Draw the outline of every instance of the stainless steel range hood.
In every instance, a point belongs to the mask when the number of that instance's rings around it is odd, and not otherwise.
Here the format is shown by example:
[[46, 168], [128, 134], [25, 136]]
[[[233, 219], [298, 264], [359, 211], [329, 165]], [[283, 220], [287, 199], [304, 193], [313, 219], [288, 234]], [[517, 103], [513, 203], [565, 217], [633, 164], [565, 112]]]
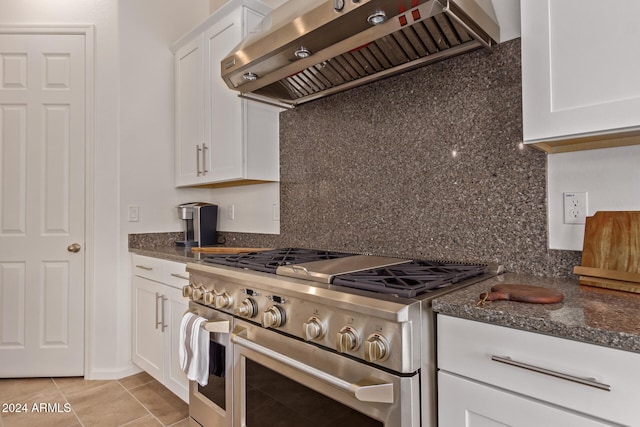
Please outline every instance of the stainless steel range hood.
[[221, 62], [221, 75], [229, 87], [248, 97], [293, 105], [299, 104], [482, 47], [489, 47], [499, 40], [499, 28], [495, 18], [474, 0], [290, 0], [266, 17], [257, 30], [252, 33]]

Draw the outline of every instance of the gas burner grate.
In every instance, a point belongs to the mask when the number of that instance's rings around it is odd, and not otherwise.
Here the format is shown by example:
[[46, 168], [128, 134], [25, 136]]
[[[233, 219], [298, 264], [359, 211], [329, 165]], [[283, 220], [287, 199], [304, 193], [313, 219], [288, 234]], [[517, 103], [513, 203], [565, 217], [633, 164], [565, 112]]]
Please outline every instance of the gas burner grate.
[[283, 248], [258, 252], [254, 252], [230, 255], [210, 255], [203, 259], [205, 262], [222, 265], [275, 274], [278, 267], [283, 265], [298, 264], [307, 262], [332, 259], [350, 256], [353, 254], [331, 251], [296, 248]]
[[397, 295], [401, 297], [409, 298], [454, 284], [466, 279], [486, 273], [487, 265], [470, 265], [421, 260], [411, 262], [392, 266], [377, 268], [338, 276], [333, 280], [333, 284], [358, 289]]

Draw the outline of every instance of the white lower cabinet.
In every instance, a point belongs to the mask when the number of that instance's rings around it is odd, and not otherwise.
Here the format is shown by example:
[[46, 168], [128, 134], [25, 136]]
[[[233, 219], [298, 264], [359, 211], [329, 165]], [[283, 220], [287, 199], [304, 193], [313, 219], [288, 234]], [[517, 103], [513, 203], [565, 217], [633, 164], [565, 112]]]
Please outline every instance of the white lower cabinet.
[[640, 426], [640, 407], [636, 404], [640, 382], [640, 354], [448, 316], [437, 315], [438, 390], [438, 427], [543, 427]]
[[158, 291], [162, 291], [161, 284], [135, 275], [132, 280], [133, 288], [133, 308], [134, 312], [133, 323], [133, 361], [160, 382], [163, 382], [164, 356], [164, 333], [158, 326], [156, 322], [160, 317], [158, 307]]
[[179, 330], [182, 317], [188, 306], [188, 300], [182, 297], [181, 287], [188, 285], [188, 278], [184, 270], [185, 264], [136, 255], [133, 255], [133, 273], [132, 284], [133, 292], [132, 361], [164, 385], [187, 403], [189, 383], [187, 377], [180, 369], [178, 356], [179, 340]]
[[456, 375], [441, 371], [438, 373], [439, 421], [439, 427], [503, 427], [507, 426], [520, 427], [583, 427], [609, 426], [613, 424], [601, 422], [539, 401], [528, 398]]

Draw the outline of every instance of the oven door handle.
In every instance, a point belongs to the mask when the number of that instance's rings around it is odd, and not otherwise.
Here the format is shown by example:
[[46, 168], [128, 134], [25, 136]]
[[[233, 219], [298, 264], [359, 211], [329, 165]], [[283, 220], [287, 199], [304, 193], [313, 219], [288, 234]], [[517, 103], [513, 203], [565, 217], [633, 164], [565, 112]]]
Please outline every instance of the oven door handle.
[[215, 320], [209, 321], [203, 323], [202, 327], [206, 330], [210, 332], [217, 333], [223, 333], [228, 334], [230, 331], [230, 322], [227, 320]]
[[242, 328], [237, 328], [230, 336], [230, 340], [235, 344], [239, 345], [283, 364], [294, 369], [301, 371], [311, 376], [316, 379], [335, 387], [353, 396], [363, 402], [393, 403], [393, 394], [394, 388], [392, 383], [386, 383], [374, 377], [367, 377], [355, 383], [349, 382], [291, 358], [268, 348], [262, 346], [239, 335], [247, 331]]

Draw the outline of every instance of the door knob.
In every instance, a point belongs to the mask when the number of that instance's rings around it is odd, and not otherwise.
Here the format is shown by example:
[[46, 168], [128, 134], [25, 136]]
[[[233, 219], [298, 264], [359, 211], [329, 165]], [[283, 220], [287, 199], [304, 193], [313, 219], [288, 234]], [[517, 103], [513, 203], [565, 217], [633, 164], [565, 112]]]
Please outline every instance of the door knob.
[[67, 247], [67, 249], [69, 252], [76, 253], [80, 251], [81, 247], [82, 246], [78, 243], [73, 243]]

